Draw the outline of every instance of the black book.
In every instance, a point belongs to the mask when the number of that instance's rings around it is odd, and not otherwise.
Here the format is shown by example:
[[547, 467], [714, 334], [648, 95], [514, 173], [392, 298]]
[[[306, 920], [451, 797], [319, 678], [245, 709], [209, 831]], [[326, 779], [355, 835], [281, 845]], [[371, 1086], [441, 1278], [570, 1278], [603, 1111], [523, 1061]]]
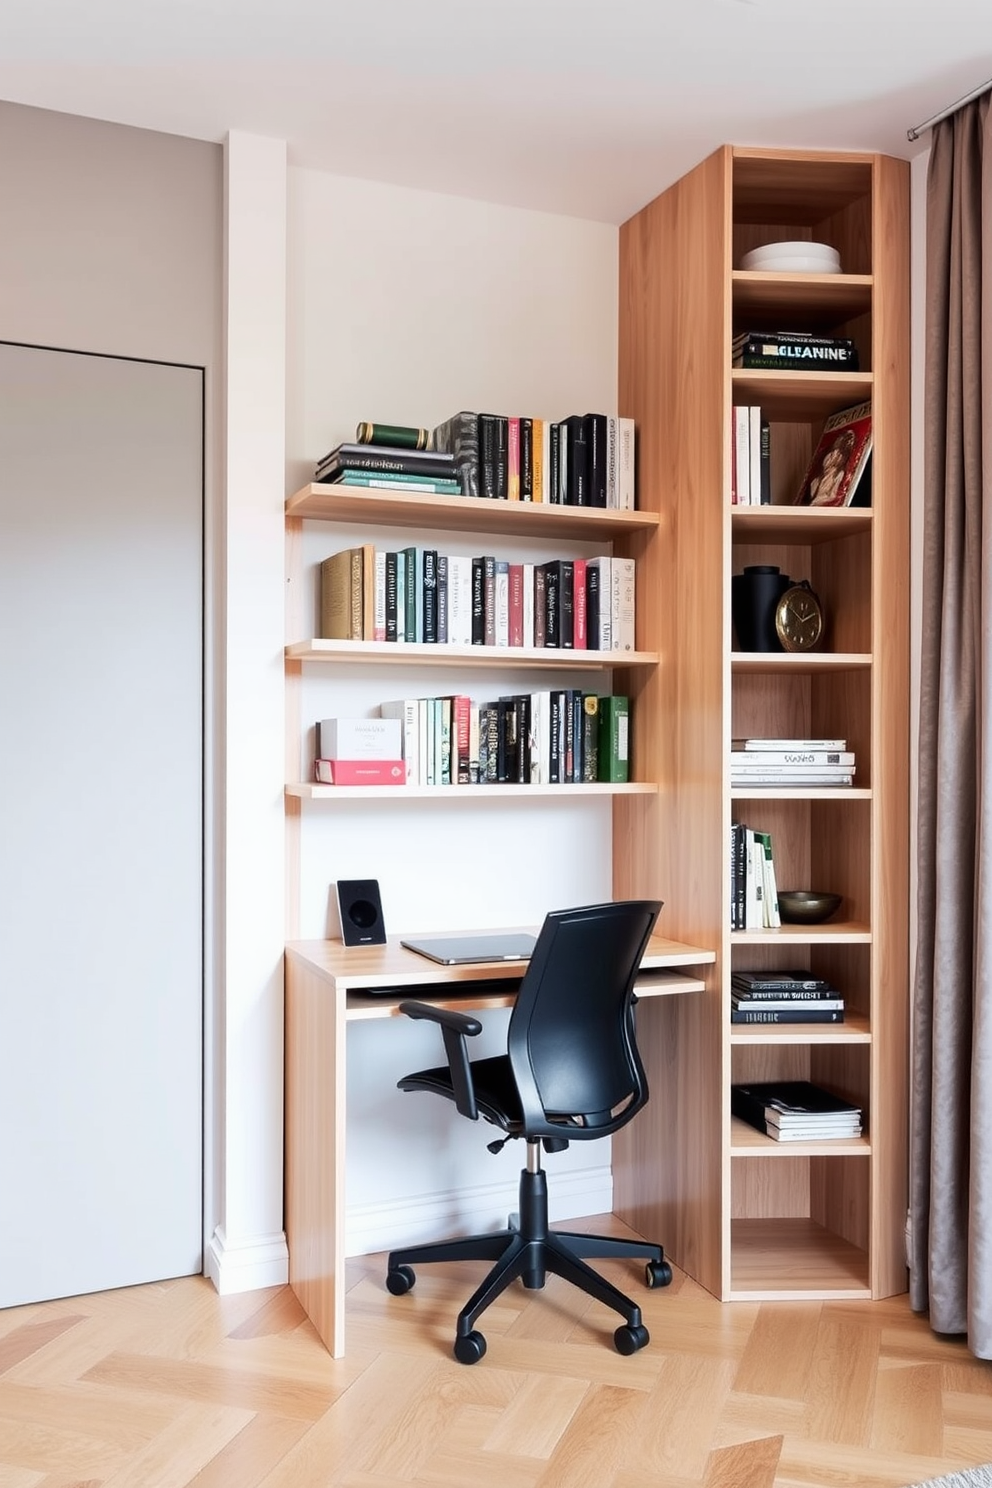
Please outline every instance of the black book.
[[437, 592], [436, 613], [437, 638], [438, 644], [446, 644], [448, 640], [448, 555], [438, 553], [436, 564]]
[[484, 557], [474, 557], [472, 561], [472, 629], [471, 636], [473, 645], [485, 645], [484, 572]]
[[564, 691], [553, 689], [550, 693], [549, 708], [549, 784], [559, 784], [563, 782], [562, 767], [564, 735]]
[[605, 508], [607, 504], [607, 476], [608, 472], [607, 449], [607, 415], [590, 413], [585, 415], [586, 435], [588, 454], [588, 468], [589, 506]]
[[556, 648], [560, 646], [560, 560], [552, 560], [540, 566], [544, 577], [544, 646]]
[[760, 504], [771, 504], [771, 497], [770, 448], [771, 444], [770, 427], [770, 421], [763, 415], [760, 420], [759, 473], [759, 490]]
[[570, 689], [563, 692], [564, 737], [561, 776], [562, 783], [573, 784], [575, 780], [574, 768], [575, 764], [575, 724], [574, 691]]
[[561, 482], [563, 503], [575, 506], [589, 506], [588, 463], [588, 448], [584, 416], [572, 415], [563, 421], [562, 430]]
[[773, 1010], [763, 1009], [759, 1006], [731, 1008], [731, 1023], [738, 1024], [803, 1023], [844, 1023], [844, 1010], [818, 1009], [814, 1003], [807, 1003], [794, 1008]]
[[397, 575], [397, 552], [386, 552], [385, 594], [385, 640], [396, 642], [397, 636], [398, 610]]
[[529, 417], [521, 417], [519, 421], [520, 477], [520, 500], [533, 502], [534, 490], [533, 437], [533, 420]]
[[755, 1006], [783, 1001], [791, 1003], [814, 1003], [839, 996], [835, 988], [816, 990], [787, 988], [774, 991], [769, 990], [745, 991], [732, 981], [731, 988], [732, 998], [742, 1005]]
[[731, 1085], [731, 1109], [734, 1114], [754, 1124], [760, 1122], [759, 1130], [764, 1130], [765, 1122], [772, 1118], [781, 1128], [791, 1124], [805, 1125], [818, 1116], [826, 1120], [838, 1116], [861, 1117], [861, 1107], [810, 1082], [794, 1081], [750, 1082]]
[[574, 562], [567, 560], [559, 560], [559, 647], [570, 649], [574, 649]]
[[438, 619], [437, 604], [437, 561], [438, 555], [436, 550], [424, 549], [423, 554], [423, 625], [422, 640], [426, 643], [436, 643], [438, 639], [437, 624]]
[[561, 475], [562, 449], [562, 425], [558, 422], [552, 422], [549, 427], [549, 468], [546, 473], [547, 483], [546, 501], [553, 504], [562, 504]]
[[509, 492], [509, 420], [507, 416], [496, 416], [496, 450], [495, 493], [496, 499], [507, 500]]
[[432, 438], [435, 450], [453, 455], [454, 468], [459, 478], [463, 495], [479, 498], [480, 489], [479, 416], [474, 412], [463, 411], [456, 414], [434, 429]]
[[497, 493], [497, 461], [498, 449], [497, 416], [481, 413], [477, 416], [479, 447], [480, 497], [495, 500]]
[[827, 979], [813, 976], [810, 972], [800, 969], [790, 969], [781, 971], [762, 971], [736, 970], [732, 972], [731, 982], [747, 993], [768, 992], [773, 995], [778, 995], [784, 990], [799, 990], [831, 993], [835, 990]]
[[497, 783], [500, 778], [499, 774], [501, 741], [501, 722], [499, 705], [491, 701], [486, 707], [486, 783]]
[[455, 476], [453, 456], [442, 452], [399, 449], [391, 450], [384, 447], [359, 444], [342, 444], [322, 459], [316, 467], [315, 478], [319, 483], [347, 470], [372, 472], [380, 471], [389, 473], [451, 479]]

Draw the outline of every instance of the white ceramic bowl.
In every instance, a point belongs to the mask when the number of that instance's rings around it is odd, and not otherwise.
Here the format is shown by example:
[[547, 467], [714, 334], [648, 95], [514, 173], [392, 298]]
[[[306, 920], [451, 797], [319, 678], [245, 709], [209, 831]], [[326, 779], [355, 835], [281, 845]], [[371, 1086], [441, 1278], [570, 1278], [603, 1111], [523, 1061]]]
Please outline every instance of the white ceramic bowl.
[[790, 241], [763, 245], [743, 255], [740, 266], [743, 270], [788, 271], [835, 273], [841, 271], [839, 252], [830, 245], [803, 241]]

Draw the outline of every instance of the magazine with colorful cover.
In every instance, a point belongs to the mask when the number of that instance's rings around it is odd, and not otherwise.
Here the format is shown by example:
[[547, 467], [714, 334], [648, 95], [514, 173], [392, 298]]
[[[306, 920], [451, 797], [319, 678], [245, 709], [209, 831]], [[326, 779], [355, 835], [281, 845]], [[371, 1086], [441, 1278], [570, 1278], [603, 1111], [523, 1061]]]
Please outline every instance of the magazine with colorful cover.
[[842, 507], [852, 505], [872, 447], [872, 428], [871, 405], [869, 401], [840, 411], [828, 417], [796, 500], [799, 505]]

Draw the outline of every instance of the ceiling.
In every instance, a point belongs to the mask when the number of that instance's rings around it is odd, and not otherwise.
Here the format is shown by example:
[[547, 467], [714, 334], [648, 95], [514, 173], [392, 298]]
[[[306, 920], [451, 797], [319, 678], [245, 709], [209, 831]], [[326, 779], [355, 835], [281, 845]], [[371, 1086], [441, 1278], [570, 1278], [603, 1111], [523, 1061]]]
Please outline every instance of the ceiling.
[[907, 141], [907, 131], [992, 78], [992, 23], [980, 0], [599, 0], [339, 0], [66, 0], [4, 0], [0, 12], [0, 99], [220, 142], [231, 128], [286, 139], [291, 163], [411, 187], [619, 223], [721, 143], [873, 150], [909, 157], [927, 145]]

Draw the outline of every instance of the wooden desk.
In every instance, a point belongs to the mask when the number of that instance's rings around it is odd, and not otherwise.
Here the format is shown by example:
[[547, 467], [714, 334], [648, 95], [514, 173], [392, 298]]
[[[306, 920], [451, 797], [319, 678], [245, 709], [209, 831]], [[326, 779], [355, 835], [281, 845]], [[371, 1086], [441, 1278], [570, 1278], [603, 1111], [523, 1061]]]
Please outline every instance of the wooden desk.
[[[346, 1029], [349, 1021], [399, 1017], [399, 1002], [413, 996], [466, 1010], [511, 1005], [515, 992], [505, 984], [522, 978], [526, 964], [501, 962], [455, 967], [440, 966], [400, 946], [396, 937], [383, 947], [345, 948], [339, 940], [291, 942], [286, 949], [285, 1192], [290, 1284], [332, 1356], [345, 1354], [344, 1306], [346, 1129]], [[686, 969], [715, 961], [715, 952], [658, 937], [651, 940], [635, 987], [639, 999], [702, 991], [705, 984]], [[446, 998], [444, 988], [496, 982], [494, 992], [454, 992]], [[394, 994], [371, 991], [383, 988], [396, 989]]]

